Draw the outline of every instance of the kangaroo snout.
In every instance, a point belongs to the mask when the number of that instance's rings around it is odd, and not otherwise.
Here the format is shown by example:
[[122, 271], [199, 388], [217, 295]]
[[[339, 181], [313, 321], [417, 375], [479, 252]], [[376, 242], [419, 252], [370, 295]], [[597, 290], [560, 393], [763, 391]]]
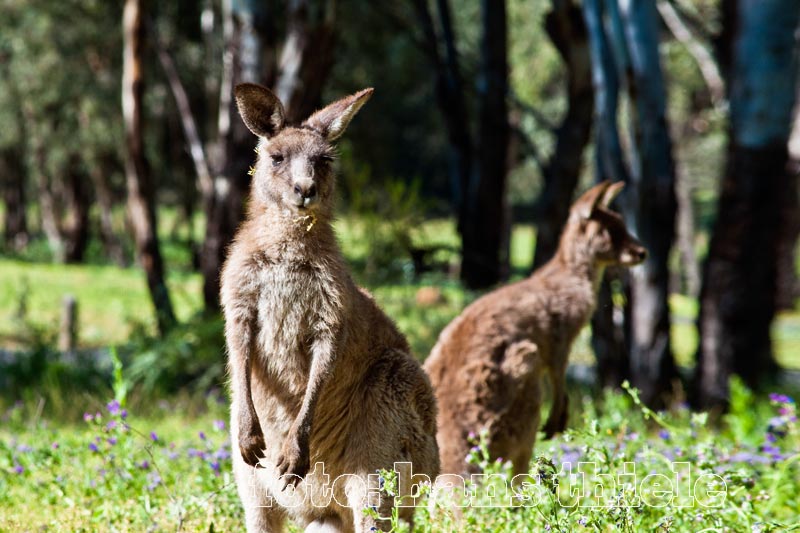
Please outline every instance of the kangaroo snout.
[[296, 197], [296, 205], [299, 207], [308, 207], [317, 201], [317, 190], [316, 186], [313, 182], [305, 183], [296, 182], [293, 188], [294, 193]]
[[640, 244], [635, 244], [626, 248], [621, 255], [620, 260], [621, 264], [625, 266], [632, 266], [640, 264], [646, 260], [648, 254], [646, 249]]

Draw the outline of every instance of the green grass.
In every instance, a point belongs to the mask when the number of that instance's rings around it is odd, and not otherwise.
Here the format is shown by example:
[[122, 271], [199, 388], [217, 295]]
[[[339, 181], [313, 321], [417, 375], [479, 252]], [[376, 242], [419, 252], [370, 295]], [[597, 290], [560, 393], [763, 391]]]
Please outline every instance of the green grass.
[[[126, 341], [134, 326], [143, 325], [151, 331], [154, 325], [152, 305], [150, 301], [143, 272], [137, 268], [121, 268], [113, 266], [43, 264], [4, 259], [0, 263], [0, 346], [16, 345], [21, 341], [19, 319], [21, 314], [33, 325], [47, 329], [55, 329], [59, 323], [63, 297], [70, 295], [77, 297], [80, 329], [79, 345], [86, 347], [102, 346]], [[167, 276], [173, 303], [178, 319], [185, 320], [201, 308], [201, 279], [199, 275], [174, 272]], [[21, 305], [26, 311], [20, 311]]]
[[[733, 408], [721, 427], [709, 426], [703, 417], [681, 408], [658, 414], [635, 404], [635, 394], [609, 393], [598, 399], [577, 388], [570, 391], [573, 409], [571, 429], [564, 435], [538, 444], [527, 483], [516, 490], [524, 500], [509, 499], [517, 508], [500, 507], [488, 494], [503, 495], [502, 478], [510, 479], [509, 464], [490, 461], [479, 441], [470, 459], [493, 478], [472, 487], [474, 507], [465, 508], [458, 524], [445, 505], [432, 514], [424, 507], [416, 510], [416, 531], [449, 533], [453, 531], [505, 533], [551, 531], [786, 531], [800, 527], [800, 437], [795, 404], [760, 401], [735, 382]], [[23, 403], [0, 413], [0, 531], [39, 530], [72, 531], [242, 531], [243, 517], [231, 474], [230, 445], [226, 428], [227, 406], [216, 393], [204, 398], [176, 398], [154, 402], [150, 396], [131, 399], [126, 413], [86, 395], [72, 399], [88, 416], [76, 422], [49, 419], [41, 404]], [[585, 495], [576, 494], [578, 478], [568, 476], [570, 462], [575, 472], [581, 460], [586, 477]], [[720, 490], [725, 497], [709, 509], [699, 504], [710, 502], [703, 487]], [[674, 489], [664, 486], [676, 479], [674, 469], [683, 472]], [[590, 507], [599, 493], [607, 507]], [[635, 477], [616, 478], [635, 471]]]

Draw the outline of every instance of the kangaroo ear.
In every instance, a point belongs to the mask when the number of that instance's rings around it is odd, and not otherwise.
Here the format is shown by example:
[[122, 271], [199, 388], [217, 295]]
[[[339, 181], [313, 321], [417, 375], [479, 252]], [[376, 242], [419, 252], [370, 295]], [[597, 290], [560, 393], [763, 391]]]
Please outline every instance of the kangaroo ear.
[[352, 119], [358, 111], [367, 101], [371, 96], [374, 90], [373, 88], [366, 88], [354, 94], [343, 98], [332, 103], [310, 116], [303, 124], [317, 131], [329, 141], [333, 141], [342, 135]]
[[239, 113], [248, 129], [257, 136], [267, 138], [274, 136], [283, 128], [285, 121], [285, 115], [283, 106], [277, 97], [268, 89], [260, 85], [248, 83], [237, 84], [234, 90], [235, 99]]
[[625, 186], [625, 182], [619, 181], [608, 186], [608, 187], [603, 195], [600, 205], [604, 207], [608, 208], [613, 201], [619, 194]]
[[600, 205], [605, 193], [609, 187], [610, 181], [604, 181], [599, 184], [594, 186], [584, 193], [573, 205], [571, 209], [571, 214], [582, 219], [589, 219], [596, 208]]

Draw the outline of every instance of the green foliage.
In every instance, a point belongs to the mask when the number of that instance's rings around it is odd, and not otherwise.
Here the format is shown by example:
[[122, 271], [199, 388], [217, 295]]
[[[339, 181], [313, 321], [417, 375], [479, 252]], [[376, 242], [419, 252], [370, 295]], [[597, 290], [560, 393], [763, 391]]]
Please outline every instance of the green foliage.
[[174, 328], [164, 337], [152, 337], [145, 334], [133, 335], [131, 344], [125, 347], [128, 363], [125, 368], [124, 379], [126, 387], [140, 386], [147, 395], [156, 392], [175, 392], [186, 386], [193, 390], [206, 390], [222, 386], [225, 372], [224, 323], [219, 315], [206, 316], [200, 315], [188, 322], [182, 323]]
[[355, 164], [345, 150], [344, 163], [345, 169], [342, 173], [340, 185], [344, 192], [347, 204], [347, 212], [350, 217], [350, 241], [363, 255], [363, 276], [375, 282], [400, 279], [410, 280], [414, 273], [411, 252], [414, 246], [411, 233], [423, 222], [425, 203], [420, 194], [420, 184], [418, 180], [410, 183], [400, 180], [386, 180], [379, 184], [372, 183], [373, 179], [369, 166]]

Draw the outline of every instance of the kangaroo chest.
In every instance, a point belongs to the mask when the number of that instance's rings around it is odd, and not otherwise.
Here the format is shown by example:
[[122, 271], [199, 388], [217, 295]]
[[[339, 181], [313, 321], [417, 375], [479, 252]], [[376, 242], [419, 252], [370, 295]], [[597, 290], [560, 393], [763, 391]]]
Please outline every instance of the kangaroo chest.
[[315, 335], [324, 330], [326, 324], [331, 322], [330, 318], [335, 312], [335, 288], [330, 280], [326, 280], [319, 269], [309, 263], [294, 262], [271, 264], [260, 272], [257, 321], [258, 331], [257, 337], [258, 351], [269, 376], [293, 389], [300, 390], [304, 388], [310, 366], [312, 347]]

